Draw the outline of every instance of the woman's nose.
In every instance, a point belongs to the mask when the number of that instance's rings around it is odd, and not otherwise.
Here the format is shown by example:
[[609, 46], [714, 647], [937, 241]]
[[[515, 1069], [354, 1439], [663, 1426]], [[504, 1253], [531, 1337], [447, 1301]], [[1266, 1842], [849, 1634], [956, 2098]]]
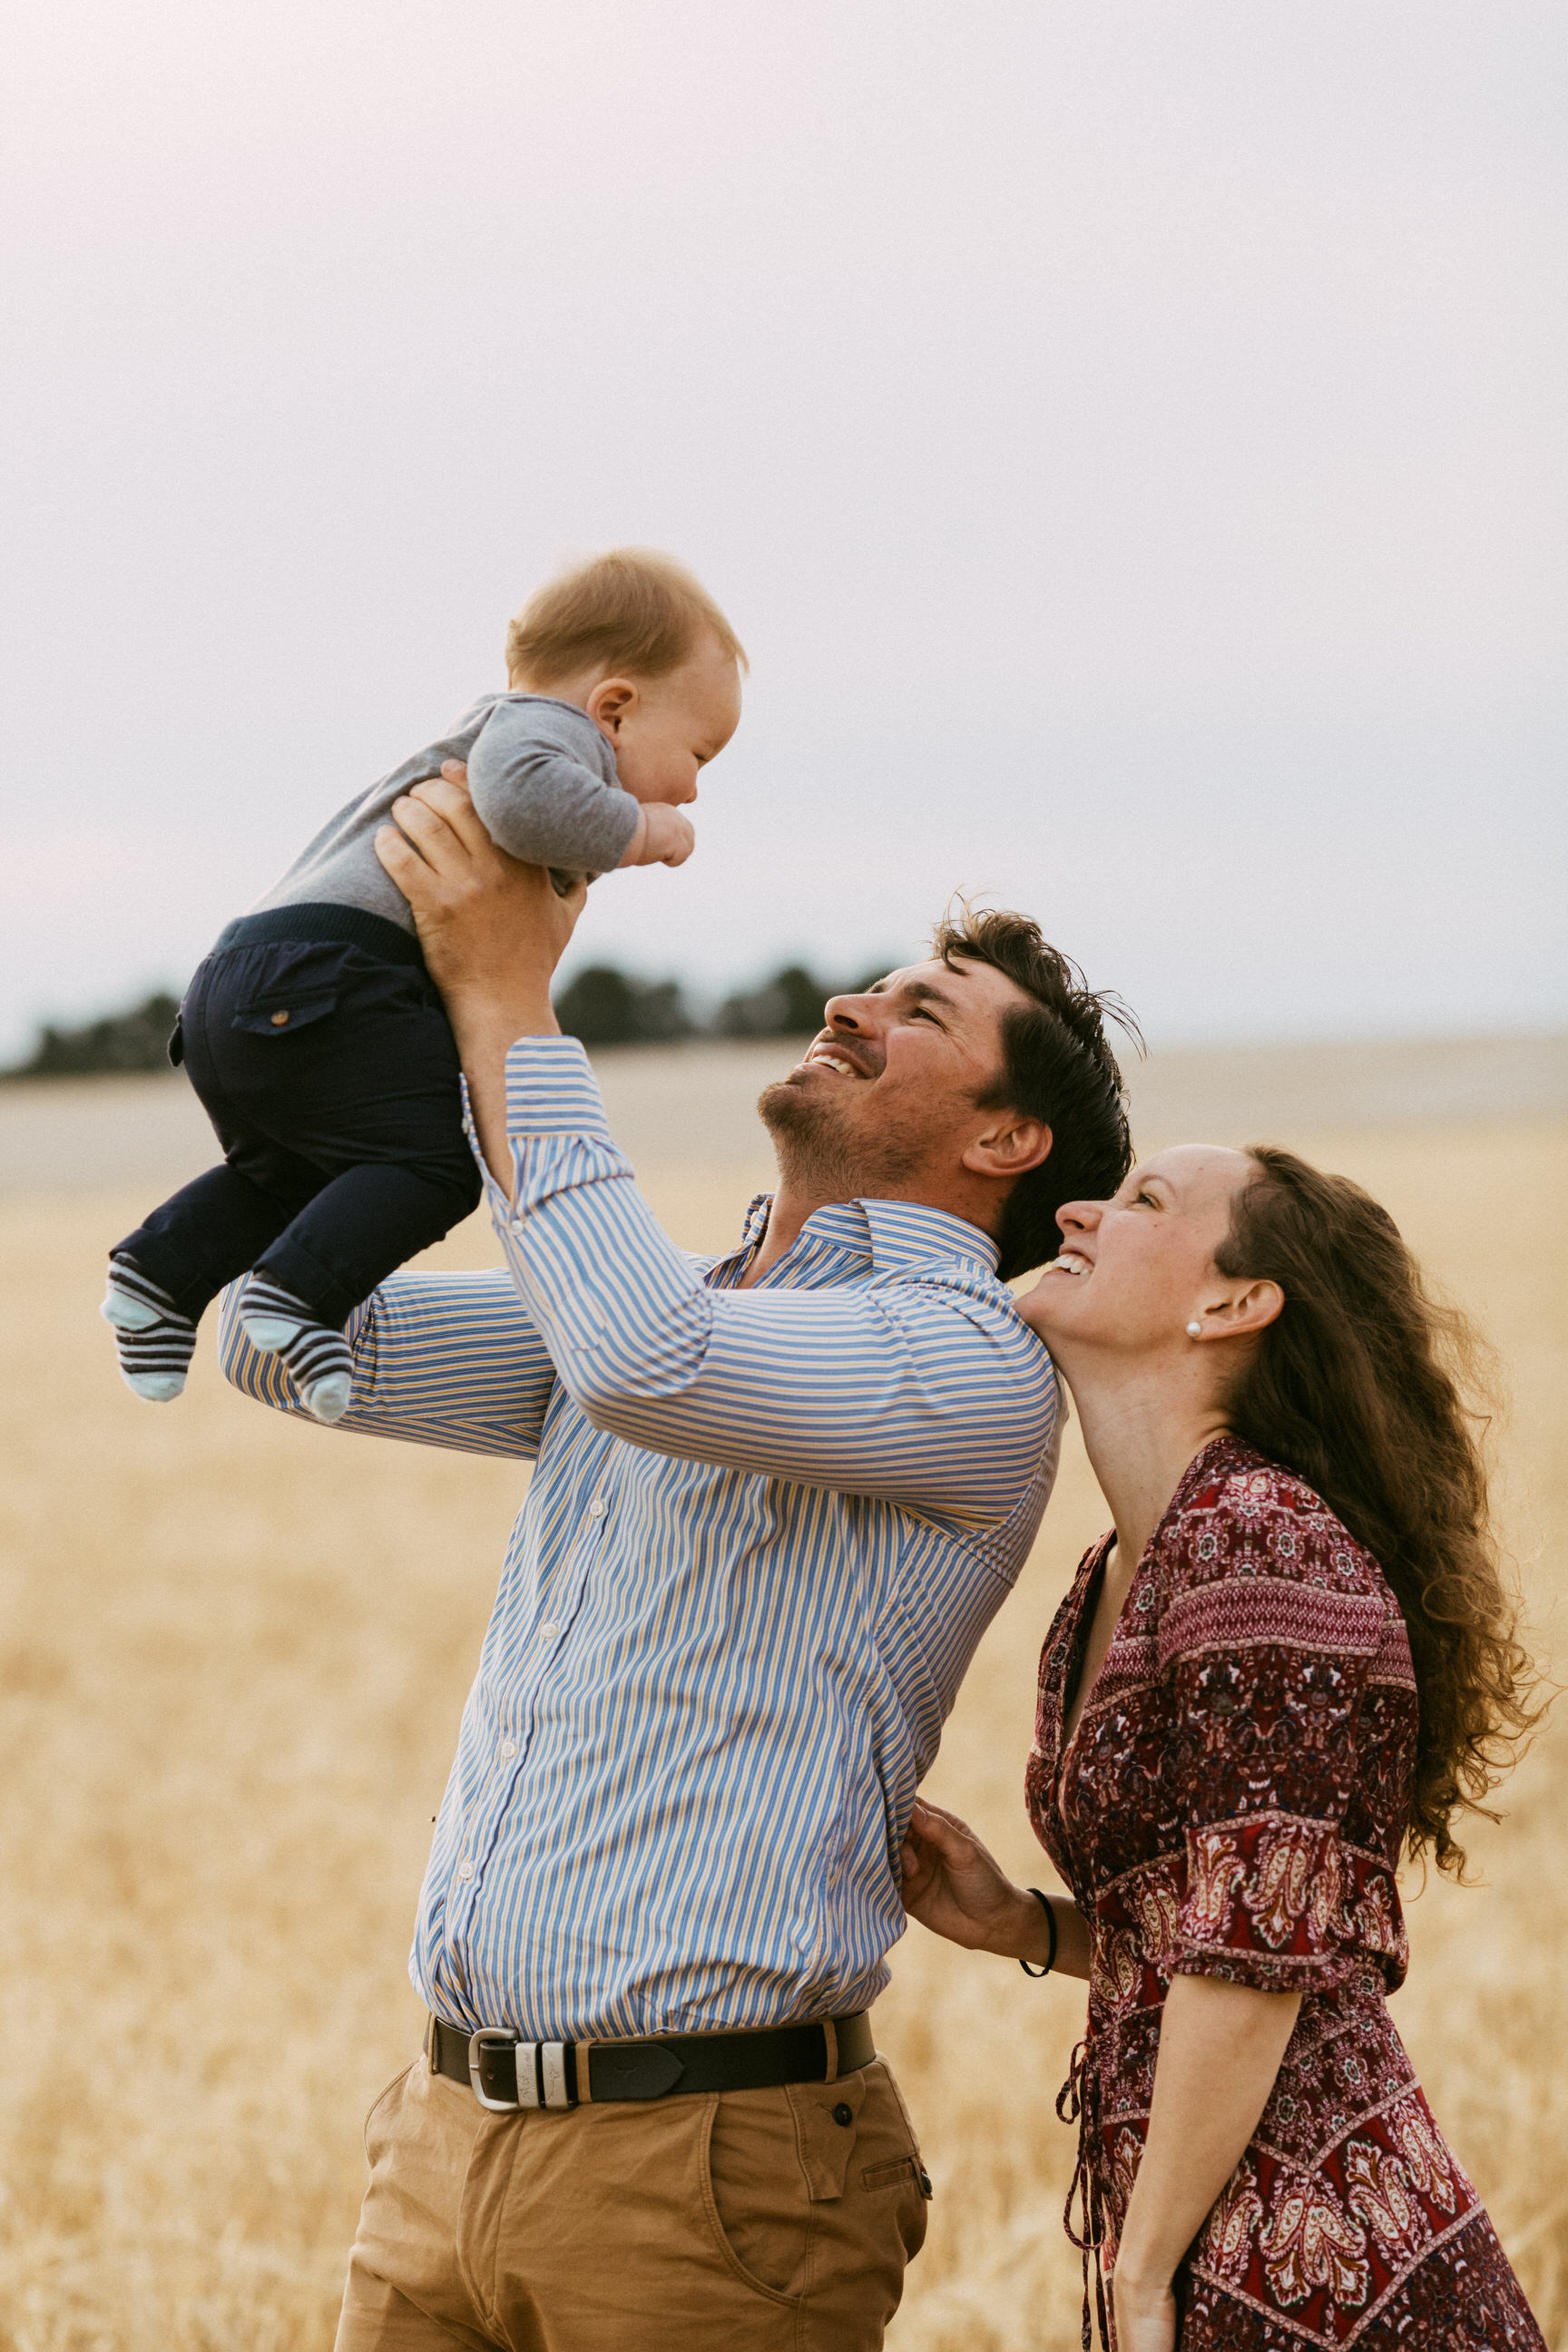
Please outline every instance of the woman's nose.
[[1076, 1233], [1088, 1234], [1097, 1226], [1101, 1214], [1101, 1204], [1089, 1202], [1076, 1202], [1064, 1204], [1057, 1212], [1057, 1221], [1064, 1234]]

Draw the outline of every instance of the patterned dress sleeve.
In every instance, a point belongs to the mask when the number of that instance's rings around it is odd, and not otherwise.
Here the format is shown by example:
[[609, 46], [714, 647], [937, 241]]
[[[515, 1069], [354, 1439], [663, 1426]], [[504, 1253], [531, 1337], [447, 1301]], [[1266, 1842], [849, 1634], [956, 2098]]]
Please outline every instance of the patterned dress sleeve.
[[1374, 1661], [1405, 1636], [1402, 1618], [1379, 1570], [1319, 1498], [1284, 1473], [1261, 1465], [1232, 1472], [1198, 1493], [1168, 1532], [1160, 1580], [1159, 1664], [1170, 1709], [1172, 1780], [1185, 1842], [1184, 1874], [1172, 1956], [1175, 1972], [1215, 1976], [1268, 1991], [1323, 1991], [1341, 1984], [1358, 1964], [1390, 1958], [1400, 1937], [1398, 1906], [1386, 1857], [1352, 1846], [1342, 1834], [1357, 1773], [1358, 1727]]

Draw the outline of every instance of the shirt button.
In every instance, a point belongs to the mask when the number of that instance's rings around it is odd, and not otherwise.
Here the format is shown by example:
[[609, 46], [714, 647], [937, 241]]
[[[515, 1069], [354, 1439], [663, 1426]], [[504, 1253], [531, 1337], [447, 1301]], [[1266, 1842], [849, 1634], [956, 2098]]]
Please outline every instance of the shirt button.
[[542, 1641], [553, 1640], [561, 1629], [555, 1621], [546, 1620], [538, 1628], [539, 1637]]
[[602, 1496], [595, 1496], [588, 1507], [588, 1517], [596, 1521], [602, 1519], [606, 1514], [607, 1507]]
[[510, 1759], [517, 1753], [517, 1743], [510, 1738], [503, 1740], [500, 1747], [500, 1755], [505, 1759]]
[[457, 1874], [459, 1880], [466, 1882], [471, 1880], [474, 1874], [474, 1865], [471, 1860], [465, 1858], [458, 1864]]
[[269, 1017], [272, 1025], [279, 1027], [288, 1024], [290, 1018], [290, 1013], [286, 1010], [279, 1010], [272, 1013]]

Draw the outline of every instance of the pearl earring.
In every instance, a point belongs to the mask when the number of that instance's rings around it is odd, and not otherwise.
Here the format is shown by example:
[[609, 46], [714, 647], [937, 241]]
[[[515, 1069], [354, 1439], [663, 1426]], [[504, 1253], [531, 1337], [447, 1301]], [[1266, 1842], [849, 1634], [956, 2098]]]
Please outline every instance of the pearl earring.
[[1197, 1320], [1192, 1320], [1186, 1324], [1185, 1328], [1187, 1335], [1195, 1339], [1201, 1335], [1202, 1329], [1202, 1323]]

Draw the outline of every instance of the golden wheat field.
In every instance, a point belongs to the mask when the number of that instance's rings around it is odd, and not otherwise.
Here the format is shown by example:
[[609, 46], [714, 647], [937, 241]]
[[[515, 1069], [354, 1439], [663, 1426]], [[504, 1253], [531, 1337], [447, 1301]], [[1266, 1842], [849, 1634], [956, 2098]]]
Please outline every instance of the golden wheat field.
[[[0, 1097], [5, 1436], [0, 1664], [5, 2094], [0, 2116], [0, 2346], [4, 2352], [326, 2352], [362, 2185], [362, 2114], [416, 2045], [423, 2022], [404, 1970], [412, 1906], [521, 1477], [516, 1468], [289, 1425], [224, 1389], [205, 1345], [185, 1399], [154, 1411], [121, 1390], [96, 1307], [103, 1247], [205, 1155], [186, 1099], [156, 1078]], [[1287, 1078], [1210, 1059], [1196, 1076], [1156, 1068], [1136, 1099], [1142, 1146], [1184, 1134], [1269, 1135], [1360, 1178], [1388, 1203], [1446, 1289], [1477, 1314], [1500, 1349], [1513, 1402], [1498, 1441], [1500, 1504], [1542, 1649], [1563, 1654], [1557, 1595], [1568, 1547], [1568, 1118], [1493, 1058], [1467, 1089], [1328, 1061]], [[930, 2235], [890, 2339], [900, 2352], [1062, 2352], [1078, 2342], [1079, 2270], [1058, 2226], [1072, 2151], [1052, 2105], [1080, 2019], [1081, 1990], [939, 1945], [917, 1928], [899, 1946], [877, 2028], [914, 2108], [936, 2189]], [[1555, 1721], [1511, 1783], [1505, 1822], [1474, 1838], [1479, 1886], [1410, 1885], [1414, 1969], [1394, 2008], [1444, 2126], [1480, 2186], [1552, 2345], [1568, 2347], [1568, 2063], [1563, 2034], [1568, 1930], [1567, 1721]], [[1073, 1437], [1032, 1564], [978, 1655], [931, 1782], [1027, 1879], [1043, 1877], [1020, 1808], [1036, 1653], [1055, 1602], [1102, 1509]], [[746, 1062], [643, 1059], [615, 1076], [611, 1110], [671, 1232], [690, 1246], [723, 1241], [767, 1164], [740, 1113], [764, 1071]], [[477, 1221], [444, 1246], [452, 1263], [485, 1263], [496, 1254]]]

